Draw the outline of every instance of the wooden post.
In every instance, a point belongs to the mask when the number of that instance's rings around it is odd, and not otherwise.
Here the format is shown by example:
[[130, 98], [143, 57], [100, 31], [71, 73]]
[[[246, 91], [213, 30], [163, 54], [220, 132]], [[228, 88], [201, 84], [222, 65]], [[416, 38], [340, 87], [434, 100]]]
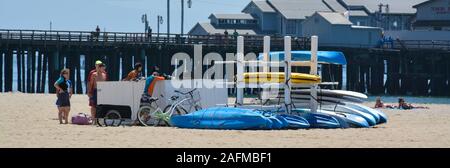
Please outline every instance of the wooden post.
[[4, 65], [3, 61], [4, 55], [3, 57], [4, 53], [6, 56], [6, 53], [2, 50], [1, 49], [0, 56], [0, 92], [3, 92], [3, 65]]
[[36, 79], [37, 77], [36, 88], [36, 93], [42, 93], [41, 87], [42, 83], [42, 77], [41, 79], [42, 71], [42, 61], [43, 53], [41, 51], [43, 50], [39, 50], [37, 57], [37, 75]]
[[140, 61], [143, 66], [141, 67], [143, 67], [142, 69], [142, 73], [145, 77], [146, 72], [145, 69], [144, 65], [145, 67], [145, 63], [146, 51], [144, 46], [142, 46], [142, 48], [140, 50]]
[[35, 90], [36, 82], [36, 76], [35, 78], [36, 70], [36, 51], [37, 53], [36, 49], [33, 48], [32, 50], [31, 59], [31, 74], [30, 72], [31, 76], [31, 90], [29, 90], [33, 93], [36, 93], [36, 88]]
[[22, 76], [21, 74], [22, 70], [21, 66], [22, 62], [22, 56], [21, 58], [22, 53], [22, 49], [20, 47], [17, 51], [16, 49], [16, 66], [15, 66], [17, 69], [16, 74], [17, 72], [17, 91], [22, 92]]
[[21, 71], [22, 81], [21, 86], [22, 84], [21, 88], [22, 86], [22, 92], [26, 93], [26, 89], [25, 84], [26, 80], [25, 79], [25, 64], [26, 66], [25, 57], [25, 51], [26, 50], [22, 49], [21, 60], [22, 61], [21, 64]]
[[110, 65], [109, 65], [111, 68], [110, 73], [109, 71], [107, 72], [111, 74], [110, 75], [110, 80], [114, 81], [118, 81], [120, 78], [119, 79], [119, 74], [120, 68], [119, 70], [120, 64], [120, 59], [119, 50], [115, 50], [115, 52], [110, 52], [110, 55], [108, 56], [110, 59]]
[[59, 49], [54, 50], [56, 51], [51, 52], [51, 53], [48, 58], [48, 85], [47, 85], [49, 93], [55, 93], [56, 89], [53, 87], [52, 83], [56, 81], [56, 77], [58, 76], [57, 69], [59, 69], [58, 64], [59, 63], [58, 58], [60, 54], [59, 51]]
[[84, 59], [85, 57], [84, 66], [84, 74], [85, 72], [84, 78], [83, 80], [86, 87], [86, 92], [87, 90], [89, 73], [93, 68], [95, 63], [92, 60], [92, 51], [88, 49], [87, 48], [87, 52], [83, 55], [85, 56]]
[[44, 93], [46, 89], [45, 88], [47, 84], [47, 80], [46, 80], [48, 72], [47, 73], [48, 67], [49, 51], [46, 49], [45, 49], [43, 54], [42, 71], [41, 82], [42, 80], [41, 89], [41, 93]]
[[82, 90], [82, 86], [81, 71], [80, 54], [80, 53], [77, 49], [74, 53], [73, 57], [74, 57], [73, 61], [76, 72], [76, 79], [75, 83], [76, 83], [75, 93], [78, 94], [83, 94]]
[[6, 51], [5, 60], [5, 64], [4, 71], [5, 77], [5, 92], [10, 92], [12, 91], [13, 77], [13, 52], [11, 48], [10, 48]]
[[70, 71], [70, 79], [72, 83], [72, 90], [74, 94], [75, 92], [75, 83], [76, 85], [75, 77], [76, 67], [74, 61], [75, 53], [72, 48], [65, 52], [66, 58], [66, 69], [67, 67]]
[[33, 50], [30, 48], [28, 48], [27, 57], [26, 55], [27, 61], [27, 63], [26, 70], [27, 68], [26, 79], [27, 82], [26, 83], [27, 93], [31, 93], [31, 87], [32, 83], [31, 80], [32, 74], [31, 76], [32, 70], [32, 61], [31, 61], [33, 57], [32, 54], [33, 56]]
[[127, 51], [129, 52], [124, 52], [124, 54], [122, 56], [122, 75], [121, 79], [122, 79], [130, 72], [132, 68], [130, 67], [132, 67], [131, 63], [132, 61], [131, 59], [132, 55], [131, 57], [131, 52]]
[[[445, 63], [446, 61], [446, 81], [448, 81], [446, 87], [445, 92], [446, 90], [446, 96], [450, 96], [450, 56], [446, 56], [445, 59], [446, 57], [445, 61], [446, 59]], [[450, 52], [447, 52], [447, 54], [450, 54]]]

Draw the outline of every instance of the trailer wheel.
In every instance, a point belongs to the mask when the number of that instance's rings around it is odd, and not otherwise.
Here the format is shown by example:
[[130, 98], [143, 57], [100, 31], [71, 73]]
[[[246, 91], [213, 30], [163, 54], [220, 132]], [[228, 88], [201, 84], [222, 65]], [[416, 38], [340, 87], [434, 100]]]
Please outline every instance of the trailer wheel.
[[116, 127], [121, 125], [122, 121], [122, 118], [120, 114], [117, 110], [109, 110], [105, 115], [104, 119], [103, 120], [104, 125], [107, 126], [112, 126]]

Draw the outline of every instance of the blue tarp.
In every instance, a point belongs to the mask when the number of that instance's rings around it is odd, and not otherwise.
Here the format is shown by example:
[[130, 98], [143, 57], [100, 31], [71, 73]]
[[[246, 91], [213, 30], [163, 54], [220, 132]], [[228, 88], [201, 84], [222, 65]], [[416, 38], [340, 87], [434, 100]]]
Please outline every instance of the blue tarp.
[[301, 117], [292, 117], [286, 116], [276, 115], [272, 113], [258, 110], [237, 108], [221, 107], [217, 108], [210, 108], [202, 110], [192, 113], [184, 115], [178, 116], [172, 116], [170, 121], [171, 125], [181, 128], [210, 129], [252, 130], [257, 130], [286, 129], [290, 129], [309, 128], [309, 124], [307, 120]]

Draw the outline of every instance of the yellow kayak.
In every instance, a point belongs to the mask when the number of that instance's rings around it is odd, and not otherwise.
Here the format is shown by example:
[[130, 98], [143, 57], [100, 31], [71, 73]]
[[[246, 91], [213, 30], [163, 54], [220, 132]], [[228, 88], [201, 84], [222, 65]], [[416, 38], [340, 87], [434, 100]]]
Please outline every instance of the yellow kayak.
[[[244, 81], [247, 83], [283, 83], [285, 79], [284, 80], [284, 75], [286, 75], [282, 72], [256, 72], [252, 73], [244, 73]], [[292, 73], [291, 76], [291, 82], [295, 84], [311, 84], [320, 83], [321, 81], [321, 77], [317, 75], [313, 75], [301, 73]]]

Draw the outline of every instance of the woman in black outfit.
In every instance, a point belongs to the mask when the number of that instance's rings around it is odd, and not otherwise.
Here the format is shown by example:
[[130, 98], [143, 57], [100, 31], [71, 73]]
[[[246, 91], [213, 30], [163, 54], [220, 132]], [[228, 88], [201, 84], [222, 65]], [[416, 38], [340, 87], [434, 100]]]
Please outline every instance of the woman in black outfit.
[[63, 124], [62, 120], [64, 119], [65, 120], [65, 124], [68, 124], [68, 118], [70, 110], [70, 97], [72, 96], [71, 81], [69, 80], [70, 74], [70, 70], [68, 69], [64, 69], [61, 71], [60, 78], [53, 84], [56, 89], [57, 96], [57, 100], [56, 104], [58, 107], [58, 118], [60, 122], [60, 124]]

